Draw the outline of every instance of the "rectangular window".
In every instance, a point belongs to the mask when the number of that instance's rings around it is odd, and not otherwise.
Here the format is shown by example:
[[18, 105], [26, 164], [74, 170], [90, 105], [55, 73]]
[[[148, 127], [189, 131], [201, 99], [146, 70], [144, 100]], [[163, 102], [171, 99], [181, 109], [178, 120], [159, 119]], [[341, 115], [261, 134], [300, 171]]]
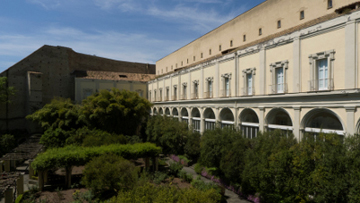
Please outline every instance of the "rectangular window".
[[326, 59], [320, 59], [322, 60], [317, 60], [317, 75], [318, 83], [317, 81], [318, 89], [319, 90], [327, 90], [328, 88], [328, 60]]
[[277, 23], [277, 28], [281, 28], [281, 20], [278, 20]]
[[230, 79], [226, 77], [225, 80], [225, 95], [223, 96], [229, 97], [230, 95]]
[[195, 55], [194, 57], [193, 55], [193, 61], [197, 60], [196, 59]]
[[276, 92], [279, 93], [284, 93], [284, 76], [283, 69], [282, 67], [280, 68], [276, 68]]
[[196, 83], [194, 83], [194, 98], [198, 98], [198, 84]]
[[221, 45], [219, 45], [219, 51], [223, 50], [222, 49]]
[[211, 49], [209, 49], [209, 55], [213, 54], [211, 53]]
[[233, 40], [231, 40], [230, 43], [230, 47], [234, 46], [233, 45]]
[[201, 58], [203, 58], [203, 53], [201, 53]]
[[304, 11], [301, 11], [300, 14], [300, 20], [304, 19], [305, 16]]
[[187, 86], [183, 86], [183, 99], [186, 99], [187, 93]]
[[262, 34], [262, 28], [259, 28], [259, 36], [263, 35]]
[[252, 86], [253, 82], [252, 81], [253, 77], [252, 79], [252, 74], [250, 73], [246, 75], [247, 83], [247, 95], [252, 95], [252, 88], [253, 88]]
[[159, 101], [162, 101], [162, 89], [160, 89], [159, 92]]
[[187, 59], [187, 65], [189, 63], [189, 59]]
[[183, 61], [181, 61], [181, 66], [183, 66]]
[[171, 70], [173, 70], [173, 66], [171, 66]]
[[167, 87], [166, 92], [166, 100], [169, 100], [169, 89]]
[[243, 40], [245, 43], [246, 39], [246, 35], [243, 35]]
[[212, 81], [209, 80], [208, 83], [208, 98], [212, 98], [212, 94], [213, 90], [212, 86], [212, 84], [213, 86]]
[[174, 96], [173, 100], [177, 100], [177, 87], [174, 87]]
[[332, 0], [328, 0], [327, 7], [328, 5], [328, 9], [331, 9], [333, 7], [333, 3]]

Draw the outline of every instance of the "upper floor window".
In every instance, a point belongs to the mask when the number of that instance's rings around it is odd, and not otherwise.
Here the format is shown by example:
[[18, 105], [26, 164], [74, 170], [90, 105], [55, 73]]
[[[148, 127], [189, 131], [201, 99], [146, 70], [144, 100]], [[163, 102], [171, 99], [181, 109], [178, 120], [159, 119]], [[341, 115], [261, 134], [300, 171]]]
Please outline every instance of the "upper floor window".
[[281, 20], [278, 20], [277, 23], [277, 28], [281, 28]]
[[177, 69], [178, 65], [177, 62], [175, 66]]
[[168, 67], [166, 67], [166, 72], [168, 72]]
[[189, 63], [189, 59], [187, 59], [187, 65]]
[[209, 49], [209, 55], [213, 54], [211, 53], [211, 49]]
[[187, 83], [183, 83], [183, 92], [182, 99], [187, 99]]
[[305, 18], [305, 14], [303, 9], [301, 12], [300, 10], [300, 20], [304, 19]]
[[259, 28], [259, 36], [263, 35], [262, 34], [262, 28]]
[[231, 40], [230, 43], [230, 47], [233, 47], [233, 40]]
[[333, 6], [333, 1], [332, 0], [328, 0], [327, 5], [328, 9], [331, 9]]
[[177, 100], [177, 87], [175, 84], [173, 88], [174, 89], [173, 96], [173, 100]]
[[335, 58], [334, 59], [335, 51], [333, 50], [329, 50], [331, 51], [322, 52], [315, 54], [309, 56], [311, 75], [310, 74], [309, 89], [311, 91], [328, 90], [332, 90], [334, 85], [333, 76], [333, 66]]
[[183, 61], [181, 61], [181, 66], [183, 66]]
[[230, 87], [231, 73], [229, 74], [224, 74], [220, 76], [223, 78], [223, 87], [222, 96], [225, 97], [230, 97], [231, 95]]
[[246, 39], [246, 35], [243, 35], [243, 40], [245, 43]]
[[196, 59], [195, 55], [194, 57], [193, 55], [193, 61], [197, 60]]
[[156, 93], [156, 90], [154, 90], [154, 101], [157, 101], [156, 95], [157, 97]]
[[243, 85], [243, 95], [253, 95], [254, 93], [254, 82], [255, 68], [251, 68], [244, 70], [243, 73], [244, 82]]
[[201, 58], [203, 58], [203, 53], [201, 53]]
[[161, 73], [163, 73], [163, 69], [162, 68]]
[[270, 85], [270, 92], [271, 94], [282, 93], [287, 93], [287, 87], [286, 74], [288, 67], [288, 63], [290, 63], [286, 60], [287, 61], [282, 61], [274, 63], [273, 63], [269, 66], [271, 67], [270, 71], [272, 72], [272, 85]]
[[207, 89], [205, 93], [205, 98], [212, 98], [213, 96], [213, 77], [208, 77], [210, 78], [206, 78], [206, 84], [207, 82], [206, 87]]
[[166, 93], [165, 98], [166, 96], [165, 100], [168, 101], [169, 99], [169, 87], [166, 87]]
[[159, 92], [159, 101], [162, 101], [162, 89], [160, 87]]
[[199, 80], [195, 80], [194, 82], [193, 80], [193, 92], [192, 99], [197, 99], [198, 97], [198, 92]]
[[173, 64], [171, 67], [171, 70], [173, 70]]
[[223, 50], [222, 49], [221, 45], [219, 45], [219, 51]]
[[151, 98], [152, 95], [150, 90], [149, 92], [149, 100], [151, 103], [152, 100], [152, 96]]

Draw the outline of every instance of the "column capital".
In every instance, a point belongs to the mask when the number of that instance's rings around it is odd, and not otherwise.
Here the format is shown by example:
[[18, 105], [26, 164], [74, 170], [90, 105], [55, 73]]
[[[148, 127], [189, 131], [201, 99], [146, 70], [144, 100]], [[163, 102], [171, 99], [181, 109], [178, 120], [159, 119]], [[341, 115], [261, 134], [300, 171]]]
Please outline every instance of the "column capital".
[[355, 106], [344, 106], [344, 107], [346, 110], [346, 112], [355, 112], [356, 108]]
[[261, 106], [258, 107], [260, 111], [265, 111], [265, 107]]
[[301, 106], [293, 106], [293, 109], [297, 111], [301, 111]]

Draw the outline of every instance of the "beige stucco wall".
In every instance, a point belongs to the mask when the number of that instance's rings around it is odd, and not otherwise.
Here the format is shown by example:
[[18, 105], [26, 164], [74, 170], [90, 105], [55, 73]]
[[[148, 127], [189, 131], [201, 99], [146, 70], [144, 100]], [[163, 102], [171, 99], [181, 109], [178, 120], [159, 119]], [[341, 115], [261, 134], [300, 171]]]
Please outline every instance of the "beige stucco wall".
[[255, 53], [255, 54], [246, 55], [238, 58], [238, 62], [239, 70], [238, 74], [239, 82], [239, 87], [240, 95], [242, 95], [242, 90], [244, 87], [244, 80], [247, 78], [243, 78], [243, 71], [250, 68], [256, 68], [255, 75], [253, 78], [255, 85], [254, 87], [255, 89], [255, 94], [260, 92], [260, 86], [255, 84], [257, 84], [259, 79], [257, 72], [258, 73], [260, 69], [259, 53]]
[[[231, 95], [234, 96], [235, 94], [235, 62], [234, 60], [236, 59], [232, 59], [230, 60], [229, 60], [222, 62], [219, 63], [219, 75], [221, 76], [224, 74], [231, 74], [230, 87]], [[221, 95], [221, 91], [225, 89], [224, 85], [224, 81], [222, 77], [220, 77], [220, 81], [219, 82], [221, 83], [219, 87], [220, 93]]]
[[287, 59], [288, 63], [289, 61], [288, 68], [284, 73], [284, 76], [286, 72], [286, 79], [285, 83], [287, 83], [288, 91], [288, 92], [292, 92], [293, 90], [293, 85], [292, 81], [293, 75], [293, 45], [294, 44], [291, 43], [280, 46], [277, 46], [273, 48], [266, 50], [266, 90], [268, 94], [269, 92], [270, 85], [272, 85], [272, 77], [274, 73], [273, 73], [269, 70], [271, 70], [270, 64], [282, 61], [286, 61]]
[[[357, 1], [358, 0], [333, 0], [333, 8], [328, 9], [326, 0], [268, 0], [263, 3], [215, 29], [199, 38], [161, 59], [156, 64], [156, 74], [161, 74], [166, 73], [166, 67], [168, 67], [168, 72], [172, 71], [170, 67], [175, 67], [177, 63], [179, 68], [181, 67], [181, 62], [183, 62], [183, 66], [187, 66], [205, 59], [220, 53], [219, 48], [220, 44], [222, 47], [222, 51], [227, 49], [241, 46], [251, 42], [282, 31], [328, 14], [333, 13], [336, 9]], [[305, 18], [300, 21], [300, 11], [305, 11]], [[277, 28], [277, 20], [281, 20], [281, 29]], [[259, 36], [259, 28], [262, 28], [263, 35]], [[246, 42], [243, 41], [243, 35], [246, 34]], [[233, 40], [233, 47], [230, 47], [230, 41]], [[209, 49], [213, 50], [210, 56], [209, 54]], [[205, 58], [200, 58], [202, 52]], [[194, 55], [196, 58], [195, 62], [193, 59]], [[187, 64], [187, 59], [189, 60], [189, 64]]]
[[344, 67], [345, 63], [345, 28], [340, 29], [336, 30], [319, 35], [304, 39], [301, 40], [301, 64], [302, 70], [301, 68], [302, 80], [302, 91], [307, 91], [308, 89], [309, 80], [311, 80], [310, 75], [309, 55], [318, 53], [326, 51], [335, 50], [335, 58], [333, 71], [334, 71], [334, 90], [344, 89], [345, 81], [345, 71]]

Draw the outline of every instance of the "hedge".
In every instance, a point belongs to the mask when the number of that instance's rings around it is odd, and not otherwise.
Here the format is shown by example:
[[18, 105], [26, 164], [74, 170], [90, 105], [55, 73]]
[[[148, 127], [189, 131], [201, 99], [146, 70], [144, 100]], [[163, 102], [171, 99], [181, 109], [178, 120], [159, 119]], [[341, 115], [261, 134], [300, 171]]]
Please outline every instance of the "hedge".
[[126, 159], [133, 159], [149, 157], [156, 157], [161, 153], [162, 149], [153, 144], [149, 143], [139, 143], [132, 145], [121, 145], [117, 144], [105, 146], [95, 147], [90, 147], [68, 146], [64, 148], [58, 148], [50, 149], [45, 152], [38, 155], [31, 165], [35, 170], [44, 170], [49, 169], [55, 167], [65, 167], [85, 165], [88, 162], [93, 158], [105, 154], [115, 154], [123, 157]]

